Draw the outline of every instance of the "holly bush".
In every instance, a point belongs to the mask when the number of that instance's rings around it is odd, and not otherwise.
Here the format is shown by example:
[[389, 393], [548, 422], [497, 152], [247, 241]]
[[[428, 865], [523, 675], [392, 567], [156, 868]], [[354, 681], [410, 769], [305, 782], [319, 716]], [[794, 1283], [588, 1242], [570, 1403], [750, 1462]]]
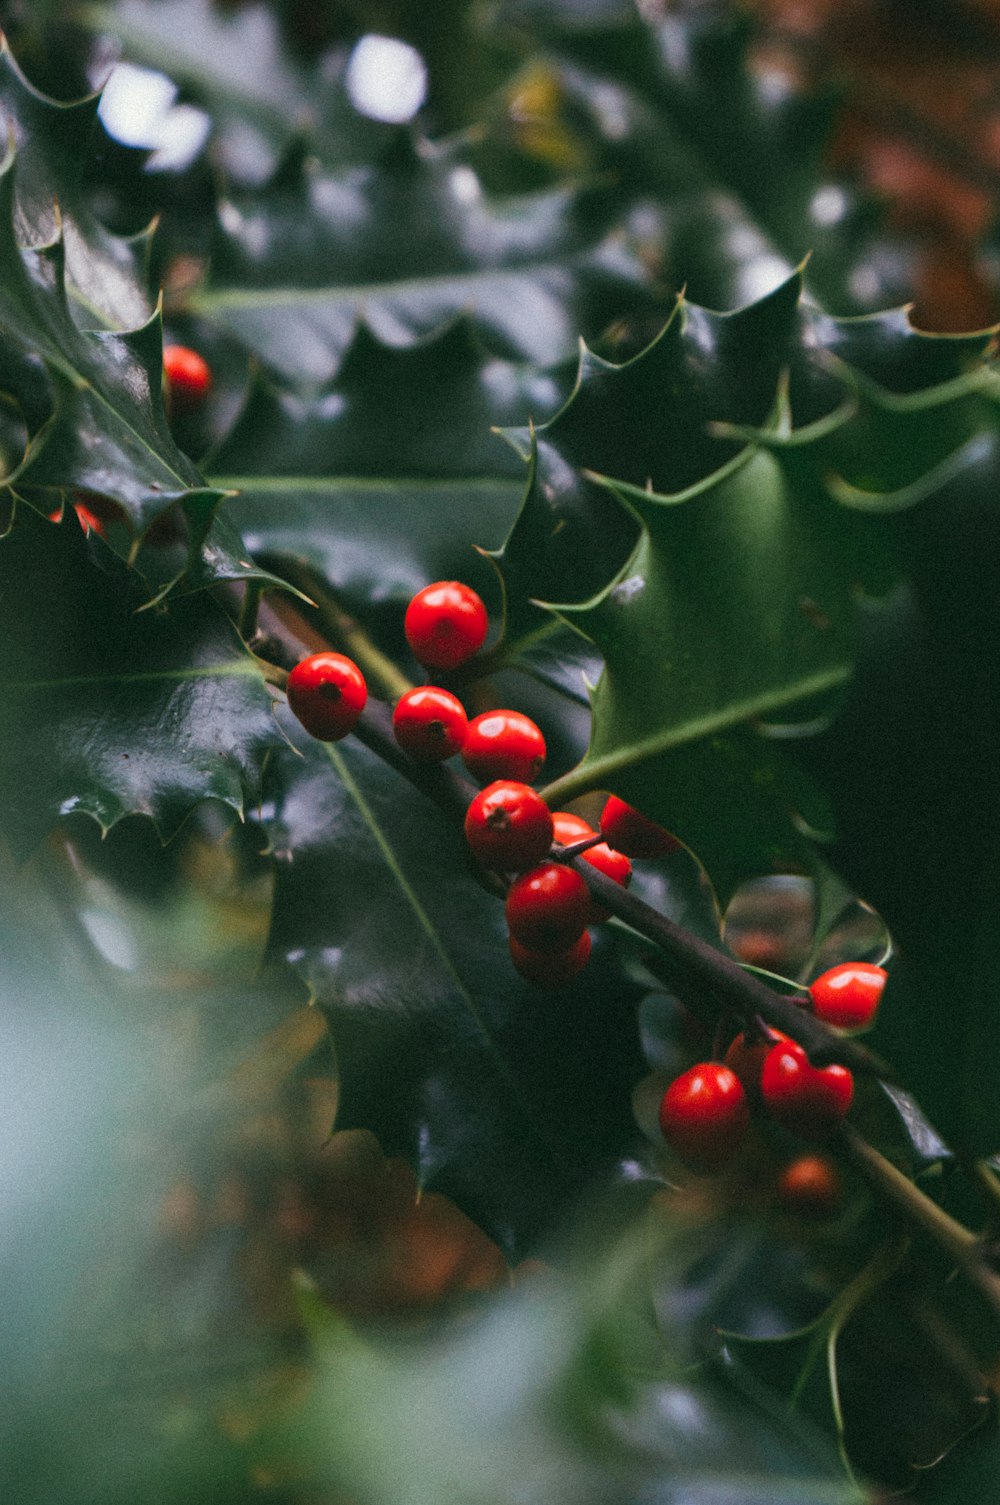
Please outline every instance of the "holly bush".
[[[993, 1402], [1000, 1349], [997, 1249], [1000, 1055], [996, 979], [1000, 394], [990, 333], [921, 333], [905, 309], [920, 247], [824, 155], [838, 100], [777, 73], [737, 6], [632, 4], [630, 0], [329, 0], [36, 0], [7, 5], [0, 71], [0, 364], [3, 926], [4, 1477], [17, 1505], [496, 1501], [698, 1505], [865, 1501], [907, 1488], [927, 1503], [990, 1497], [1000, 1466]], [[436, 580], [458, 580], [483, 596], [491, 625], [482, 651], [436, 678], [473, 714], [509, 706], [536, 720], [548, 745], [541, 796], [594, 822], [612, 793], [674, 835], [624, 890], [576, 855], [566, 857], [610, 913], [581, 974], [557, 990], [534, 986], [511, 965], [501, 902], [506, 882], [471, 859], [462, 823], [477, 786], [459, 766], [413, 761], [392, 738], [392, 704], [424, 676], [403, 635], [407, 602]], [[693, 1172], [662, 1138], [657, 1108], [669, 1083], [749, 1029], [749, 1046], [775, 1028], [855, 1078], [852, 1112], [802, 1171], [797, 1134], [756, 1111], [748, 1138], [712, 1175]], [[287, 710], [288, 670], [328, 648], [360, 666], [370, 698], [351, 736], [317, 742]], [[885, 964], [889, 977], [875, 1027], [862, 1041], [801, 1006], [816, 975], [845, 960]], [[198, 351], [212, 381], [163, 385], [164, 344]]]

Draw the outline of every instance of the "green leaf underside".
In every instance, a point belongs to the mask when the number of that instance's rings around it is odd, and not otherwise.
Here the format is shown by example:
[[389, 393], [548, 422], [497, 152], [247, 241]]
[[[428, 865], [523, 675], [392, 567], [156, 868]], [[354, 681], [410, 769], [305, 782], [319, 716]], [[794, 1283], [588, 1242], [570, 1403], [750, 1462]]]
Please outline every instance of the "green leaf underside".
[[[361, 747], [346, 743], [334, 749], [306, 747], [302, 759], [280, 756], [268, 768], [275, 810], [264, 819], [277, 869], [271, 952], [290, 959], [328, 1015], [340, 1071], [339, 1127], [366, 1126], [375, 1132], [387, 1153], [407, 1157], [425, 1188], [446, 1191], [513, 1255], [530, 1247], [597, 1170], [632, 1152], [635, 1131], [628, 1096], [643, 1070], [636, 1029], [630, 1019], [639, 991], [614, 976], [614, 939], [603, 938], [580, 980], [556, 993], [539, 991], [520, 979], [508, 960], [503, 905], [469, 878], [461, 837], [432, 805], [400, 793], [398, 776]], [[568, 1031], [574, 1040], [571, 1062], [561, 1048]], [[552, 1071], [553, 1052], [564, 1056], [559, 1072]]]
[[[106, 829], [128, 814], [146, 813], [168, 837], [198, 801], [212, 797], [242, 812], [246, 791], [256, 788], [262, 754], [280, 739], [266, 685], [221, 612], [204, 597], [193, 598], [166, 611], [135, 613], [144, 600], [137, 582], [101, 543], [89, 543], [75, 525], [54, 525], [26, 513], [0, 545], [0, 617], [6, 646], [0, 690], [5, 709], [0, 737], [0, 782], [5, 830], [19, 853], [31, 851], [57, 817], [76, 811], [89, 814]], [[46, 604], [45, 616], [27, 619], [19, 609], [17, 583], [26, 578]]]

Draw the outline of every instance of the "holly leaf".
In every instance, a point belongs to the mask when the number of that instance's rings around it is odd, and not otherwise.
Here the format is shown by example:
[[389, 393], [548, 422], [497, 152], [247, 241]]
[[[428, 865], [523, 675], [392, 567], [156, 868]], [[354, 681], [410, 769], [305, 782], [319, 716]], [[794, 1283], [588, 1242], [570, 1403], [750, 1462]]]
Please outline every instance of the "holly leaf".
[[68, 310], [83, 329], [101, 326], [128, 330], [147, 321], [152, 311], [145, 285], [150, 233], [129, 239], [112, 234], [92, 213], [81, 185], [95, 146], [99, 95], [61, 105], [30, 86], [0, 34], [0, 113], [19, 160], [13, 207], [14, 239], [23, 246], [42, 247], [62, 240]]
[[[0, 784], [3, 824], [16, 851], [26, 855], [60, 816], [79, 811], [91, 815], [105, 830], [132, 812], [151, 816], [165, 839], [173, 833], [197, 801], [212, 798], [242, 813], [248, 793], [257, 787], [261, 757], [280, 739], [263, 676], [221, 611], [203, 595], [156, 610], [138, 611], [145, 602], [141, 584], [99, 540], [88, 540], [72, 520], [57, 526], [24, 511], [0, 545], [0, 621], [6, 647], [0, 682], [5, 711], [0, 738]], [[20, 587], [29, 579], [43, 609], [26, 614]]]
[[649, 299], [650, 278], [614, 223], [606, 192], [565, 187], [509, 199], [489, 199], [473, 169], [451, 152], [419, 149], [406, 130], [400, 130], [378, 162], [336, 172], [318, 167], [295, 151], [253, 197], [233, 193], [220, 207], [208, 283], [189, 297], [190, 310], [252, 352], [265, 367], [293, 381], [321, 383], [333, 376], [361, 318], [385, 341], [408, 344], [469, 310], [480, 338], [500, 356], [551, 365], [571, 355], [580, 328], [592, 331]]
[[730, 461], [743, 447], [740, 438], [709, 427], [721, 423], [763, 425], [773, 406], [781, 372], [795, 353], [800, 279], [793, 276], [773, 295], [733, 314], [720, 315], [680, 300], [664, 329], [642, 353], [619, 366], [583, 347], [574, 391], [554, 417], [534, 430], [508, 430], [507, 439], [531, 462], [523, 509], [497, 560], [505, 578], [509, 607], [514, 613], [531, 599], [569, 602], [585, 600], [603, 588], [627, 558], [637, 536], [636, 519], [596, 482], [595, 473], [661, 492], [682, 492]]
[[468, 869], [462, 834], [428, 801], [402, 794], [398, 775], [361, 745], [306, 746], [300, 757], [280, 755], [270, 763], [263, 820], [277, 868], [271, 951], [292, 963], [327, 1013], [339, 1068], [338, 1128], [368, 1127], [388, 1154], [402, 1156], [414, 1167], [421, 1187], [446, 1192], [513, 1257], [533, 1245], [597, 1174], [637, 1148], [629, 1094], [644, 1068], [632, 1014], [643, 988], [622, 981], [614, 963], [619, 942], [609, 933], [596, 941], [592, 963], [576, 982], [557, 992], [541, 992], [519, 977], [509, 960], [502, 903], [476, 883]]
[[403, 604], [430, 579], [461, 577], [487, 595], [495, 592], [495, 574], [474, 550], [497, 543], [510, 528], [520, 503], [522, 464], [514, 452], [490, 431], [492, 426], [550, 410], [559, 400], [562, 372], [538, 373], [487, 355], [476, 341], [467, 318], [408, 348], [386, 345], [361, 326], [332, 384], [307, 394], [274, 385], [258, 374], [244, 408], [221, 446], [203, 463], [214, 487], [240, 493], [226, 507], [255, 557], [306, 565], [356, 611]]

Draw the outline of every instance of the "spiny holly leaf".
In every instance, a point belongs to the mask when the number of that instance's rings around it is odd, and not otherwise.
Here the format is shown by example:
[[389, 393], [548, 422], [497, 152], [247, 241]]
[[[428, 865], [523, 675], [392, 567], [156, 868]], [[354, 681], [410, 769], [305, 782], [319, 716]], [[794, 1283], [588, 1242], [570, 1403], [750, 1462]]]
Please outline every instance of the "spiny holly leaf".
[[76, 10], [83, 23], [116, 38], [125, 57], [164, 71], [209, 111], [213, 121], [217, 154], [226, 171], [239, 179], [261, 182], [272, 170], [281, 154], [298, 134], [308, 133], [312, 149], [342, 162], [366, 154], [383, 138], [387, 128], [356, 113], [342, 85], [347, 51], [309, 66], [293, 56], [283, 42], [275, 7], [260, 3], [225, 6], [206, 0], [118, 0], [111, 4], [82, 4]]
[[215, 487], [240, 492], [225, 510], [239, 525], [255, 558], [302, 560], [356, 609], [394, 602], [401, 605], [431, 579], [461, 577], [485, 592], [493, 588], [492, 572], [474, 550], [497, 542], [509, 529], [520, 505], [522, 464], [510, 448], [490, 432], [492, 426], [553, 410], [562, 391], [562, 373], [541, 374], [488, 356], [476, 342], [469, 321], [463, 318], [437, 335], [410, 347], [387, 346], [361, 326], [333, 383], [311, 396], [275, 387], [259, 376], [234, 427], [204, 465]]
[[[497, 559], [506, 581], [509, 609], [516, 614], [530, 598], [579, 602], [603, 588], [628, 555], [636, 539], [636, 521], [585, 473], [596, 472], [665, 493], [682, 491], [718, 469], [740, 451], [740, 438], [719, 435], [708, 426], [713, 422], [763, 424], [774, 403], [780, 374], [796, 355], [800, 282], [795, 276], [770, 296], [733, 314], [720, 315], [682, 301], [656, 340], [639, 355], [622, 365], [611, 364], [584, 347], [575, 388], [565, 406], [533, 436], [524, 431], [509, 431], [508, 438], [528, 457], [536, 443], [523, 510]], [[834, 408], [844, 394], [828, 379], [809, 394], [809, 410]]]
[[340, 1099], [337, 1126], [370, 1128], [389, 1155], [402, 1155], [415, 1167], [421, 1186], [446, 1192], [513, 1256], [533, 1245], [597, 1173], [636, 1151], [636, 1134], [629, 1094], [644, 1070], [634, 1015], [641, 989], [623, 980], [615, 965], [616, 940], [609, 934], [596, 941], [592, 963], [575, 983], [557, 992], [543, 992], [520, 979], [509, 960], [502, 902], [478, 886], [468, 868], [463, 837], [436, 806], [400, 786], [400, 776], [364, 748], [349, 742], [329, 749], [308, 745], [302, 758], [280, 755], [270, 764], [263, 816], [277, 870], [271, 951], [290, 960], [327, 1012], [339, 1067]]
[[852, 664], [853, 596], [864, 567], [867, 521], [839, 511], [825, 494], [804, 486], [793, 461], [784, 467], [770, 454], [748, 450], [709, 480], [671, 497], [615, 486], [644, 524], [639, 544], [618, 578], [593, 602], [560, 612], [598, 645], [606, 666], [593, 698], [594, 726], [587, 758], [574, 776], [620, 793], [693, 846], [725, 899], [741, 879], [786, 864], [797, 855], [789, 807], [796, 794], [776, 758], [745, 727], [754, 720], [780, 719], [796, 702], [822, 696], [844, 683]]
[[[226, 617], [204, 596], [145, 612], [140, 583], [100, 541], [87, 541], [73, 519], [56, 526], [25, 510], [0, 545], [0, 621], [5, 645], [0, 688], [5, 709], [0, 736], [0, 787], [4, 826], [16, 850], [29, 852], [59, 816], [76, 810], [92, 815], [105, 830], [128, 813], [150, 815], [165, 837], [172, 833], [197, 801], [213, 797], [242, 812], [245, 791], [255, 786], [262, 753], [280, 738], [260, 671], [243, 649]], [[25, 580], [40, 608], [27, 613], [22, 605]]]
[[0, 117], [15, 145], [19, 161], [14, 202], [14, 235], [21, 246], [38, 247], [54, 243], [60, 236], [64, 245], [66, 286], [69, 294], [69, 310], [83, 329], [100, 325], [126, 330], [146, 322], [151, 312], [145, 273], [149, 244], [148, 234], [130, 240], [111, 234], [91, 213], [81, 184], [94, 147], [99, 95], [62, 105], [34, 89], [23, 76], [0, 33]]
[[[53, 410], [31, 440], [18, 468], [18, 482], [26, 491], [56, 494], [40, 504], [45, 512], [60, 504], [60, 493], [82, 489], [114, 500], [130, 525], [119, 541], [122, 555], [129, 556], [133, 537], [143, 535], [168, 507], [179, 502], [186, 515], [190, 539], [188, 589], [235, 578], [259, 578], [280, 584], [246, 558], [230, 528], [213, 527], [213, 513], [223, 493], [204, 486], [196, 468], [174, 443], [164, 412], [161, 393], [162, 335], [158, 311], [136, 330], [81, 329], [71, 315], [65, 276], [67, 245], [62, 238], [36, 248], [21, 248], [16, 238], [15, 223], [20, 161], [9, 155], [0, 174], [0, 330], [25, 362], [10, 361], [12, 399], [19, 402], [22, 378], [26, 378], [24, 413], [40, 415], [36, 357], [41, 357], [49, 377]], [[183, 573], [185, 560], [179, 560], [176, 573]]]
[[473, 169], [452, 154], [417, 149], [407, 131], [399, 131], [379, 163], [337, 172], [311, 167], [298, 151], [287, 160], [267, 186], [251, 198], [235, 194], [221, 206], [209, 284], [190, 297], [190, 308], [252, 351], [264, 365], [293, 380], [323, 382], [334, 373], [361, 317], [385, 340], [401, 344], [431, 333], [463, 311], [470, 311], [480, 337], [500, 355], [550, 365], [570, 355], [579, 329], [598, 331], [605, 322], [648, 300], [649, 277], [611, 221], [607, 193], [564, 188], [508, 200], [489, 201]]

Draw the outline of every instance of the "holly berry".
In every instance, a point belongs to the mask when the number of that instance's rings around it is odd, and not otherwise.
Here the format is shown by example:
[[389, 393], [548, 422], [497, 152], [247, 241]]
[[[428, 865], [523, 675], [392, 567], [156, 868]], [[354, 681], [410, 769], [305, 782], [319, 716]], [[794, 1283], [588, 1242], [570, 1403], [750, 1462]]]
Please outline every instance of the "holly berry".
[[836, 1166], [828, 1156], [821, 1154], [805, 1154], [792, 1161], [784, 1167], [777, 1180], [778, 1199], [787, 1210], [809, 1216], [824, 1216], [834, 1211], [842, 1198], [842, 1179]]
[[424, 686], [405, 693], [396, 704], [393, 715], [393, 728], [397, 743], [415, 760], [427, 762], [443, 761], [460, 750], [464, 742], [468, 726], [467, 716], [459, 700], [448, 691], [434, 686]]
[[505, 778], [531, 783], [537, 778], [545, 761], [546, 745], [541, 731], [531, 718], [515, 710], [496, 710], [479, 715], [470, 722], [461, 755], [470, 773], [482, 782]]
[[179, 410], [190, 411], [200, 406], [207, 396], [212, 386], [212, 374], [209, 365], [197, 351], [181, 345], [167, 345], [163, 351], [163, 369], [166, 380], [168, 399]]
[[872, 1022], [880, 1002], [888, 974], [882, 967], [864, 962], [853, 962], [834, 966], [815, 979], [808, 989], [816, 1016], [826, 1023], [843, 1029], [861, 1029]]
[[501, 780], [491, 784], [477, 794], [468, 807], [464, 823], [465, 837], [473, 854], [485, 867], [504, 872], [522, 872], [534, 867], [547, 856], [552, 842], [553, 825], [551, 812], [539, 795], [524, 782]]
[[767, 1035], [755, 1038], [745, 1032], [738, 1034], [730, 1044], [724, 1056], [724, 1063], [739, 1077], [750, 1102], [756, 1104], [760, 1102], [760, 1079], [764, 1060], [775, 1044], [788, 1042], [790, 1038], [780, 1030], [769, 1027]]
[[735, 1154], [750, 1124], [750, 1111], [745, 1091], [738, 1077], [725, 1065], [711, 1061], [697, 1064], [674, 1080], [664, 1093], [659, 1107], [659, 1122], [662, 1133], [677, 1155], [692, 1169], [706, 1171], [718, 1169]]
[[346, 656], [330, 651], [315, 653], [301, 661], [289, 673], [286, 690], [290, 708], [307, 731], [319, 740], [336, 741], [346, 736], [357, 723], [367, 699], [367, 686], [359, 667]]
[[653, 858], [666, 855], [678, 849], [681, 844], [676, 837], [613, 794], [607, 799], [600, 821], [601, 831], [610, 847], [633, 858]]
[[592, 943], [589, 931], [585, 929], [576, 942], [565, 951], [547, 952], [530, 949], [522, 944], [512, 934], [509, 938], [509, 947], [512, 960], [517, 971], [528, 980], [542, 987], [555, 988], [566, 985], [581, 972], [588, 962], [591, 953]]
[[570, 845], [576, 842], [596, 835], [594, 828], [584, 819], [570, 812], [556, 811], [553, 814], [554, 840], [561, 845]]
[[774, 1045], [763, 1060], [760, 1081], [761, 1100], [770, 1116], [787, 1129], [805, 1139], [818, 1140], [829, 1136], [848, 1112], [853, 1096], [853, 1077], [849, 1070], [837, 1064], [819, 1068], [812, 1065], [803, 1047], [792, 1040]]
[[590, 895], [583, 878], [571, 868], [559, 863], [546, 862], [521, 875], [511, 886], [506, 899], [506, 916], [511, 935], [529, 950], [544, 952], [565, 952], [576, 944], [586, 927]]
[[418, 661], [426, 667], [446, 670], [458, 667], [478, 651], [485, 639], [488, 628], [488, 618], [484, 602], [475, 591], [458, 581], [440, 581], [427, 586], [413, 596], [407, 608], [404, 620], [404, 631], [411, 650]]
[[[632, 878], [632, 864], [625, 855], [609, 848], [606, 843], [601, 842], [580, 854], [581, 859], [589, 863], [625, 888]], [[569, 845], [597, 834], [585, 820], [569, 812], [553, 812], [554, 839], [561, 845]], [[587, 925], [604, 923], [610, 916], [610, 912], [592, 897]]]

